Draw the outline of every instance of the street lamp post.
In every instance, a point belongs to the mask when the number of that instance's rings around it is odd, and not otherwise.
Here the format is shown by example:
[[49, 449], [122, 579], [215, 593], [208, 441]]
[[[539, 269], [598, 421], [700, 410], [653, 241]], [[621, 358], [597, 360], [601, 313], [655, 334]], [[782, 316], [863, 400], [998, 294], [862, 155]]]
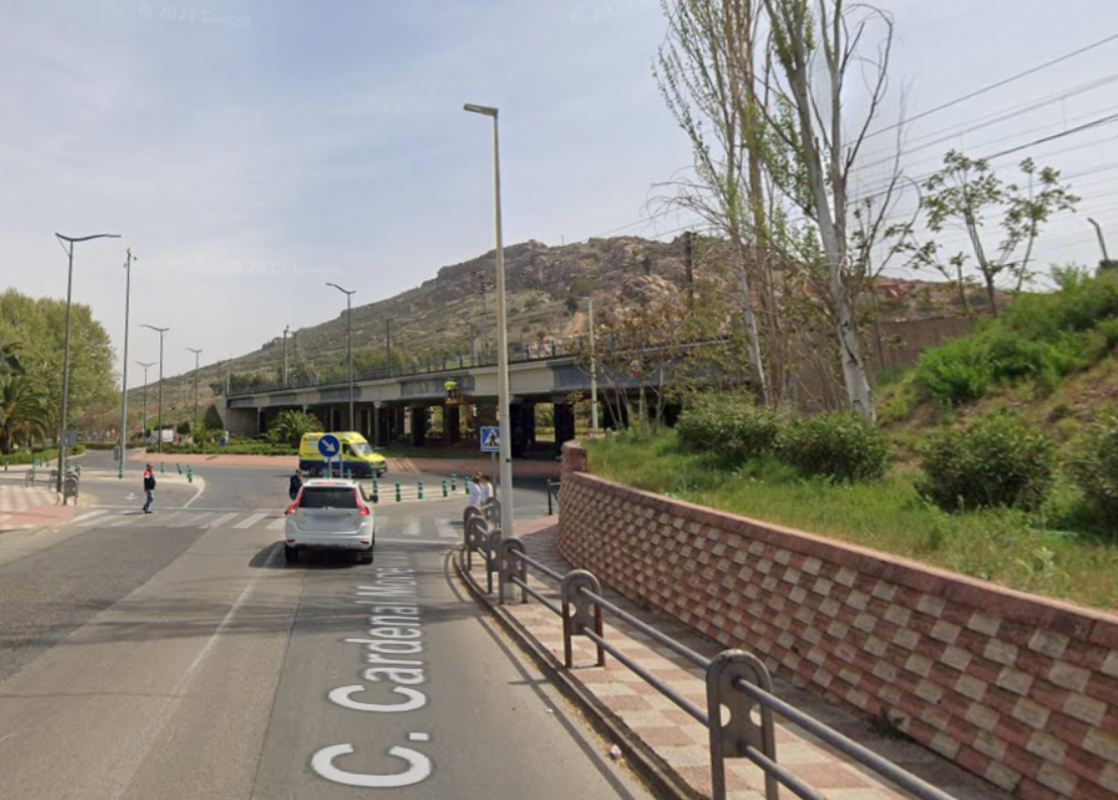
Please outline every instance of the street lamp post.
[[198, 385], [199, 357], [203, 349], [189, 348], [185, 348], [195, 355], [195, 363], [193, 392], [194, 396], [193, 402], [194, 406], [193, 427], [192, 433], [196, 436], [198, 424]]
[[490, 117], [493, 122], [493, 156], [494, 180], [496, 256], [496, 280], [498, 359], [498, 420], [500, 431], [500, 497], [501, 529], [504, 536], [513, 536], [513, 509], [510, 408], [507, 336], [507, 320], [500, 187], [498, 108], [465, 103], [464, 110]]
[[147, 432], [147, 412], [148, 408], [147, 401], [148, 373], [148, 369], [156, 364], [156, 362], [134, 362], [144, 369], [143, 411], [142, 436], [146, 438]]
[[159, 333], [159, 385], [158, 394], [157, 417], [158, 434], [157, 437], [157, 452], [162, 453], [162, 436], [163, 426], [162, 421], [163, 399], [163, 367], [164, 337], [169, 327], [162, 328], [148, 324], [141, 325]]
[[327, 282], [327, 285], [337, 289], [346, 295], [346, 316], [347, 356], [349, 383], [349, 431], [355, 431], [354, 403], [354, 376], [351, 341], [351, 297], [357, 290], [348, 290], [334, 283]]
[[118, 478], [123, 479], [127, 439], [127, 404], [128, 378], [127, 369], [129, 330], [130, 296], [130, 270], [132, 261], [136, 260], [130, 248], [127, 247], [125, 268], [126, 276], [125, 310], [122, 367], [122, 401], [118, 474]]
[[68, 402], [69, 374], [69, 346], [71, 322], [71, 308], [74, 243], [103, 238], [121, 238], [116, 234], [98, 234], [82, 237], [71, 237], [56, 233], [55, 236], [62, 242], [68, 243], [66, 250], [68, 257], [67, 301], [65, 317], [63, 379], [58, 442], [58, 471], [56, 489], [58, 493], [62, 492], [67, 444], [66, 439], [66, 429]]

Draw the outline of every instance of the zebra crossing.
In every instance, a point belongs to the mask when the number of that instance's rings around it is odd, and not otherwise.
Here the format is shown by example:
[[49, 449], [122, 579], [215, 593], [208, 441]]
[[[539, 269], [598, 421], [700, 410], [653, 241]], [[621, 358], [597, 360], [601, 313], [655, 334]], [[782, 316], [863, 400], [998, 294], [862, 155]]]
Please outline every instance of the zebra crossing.
[[[80, 514], [73, 519], [72, 524], [83, 528], [98, 528], [171, 529], [190, 528], [246, 530], [270, 530], [279, 534], [284, 528], [285, 518], [282, 510], [268, 509], [229, 509], [179, 508], [158, 510], [147, 516], [135, 508], [106, 507], [93, 509]], [[451, 524], [453, 519], [425, 515], [421, 517], [383, 513], [377, 521], [378, 540], [382, 538], [390, 541], [441, 542], [458, 541], [461, 537], [461, 528]]]
[[11, 513], [16, 514], [24, 512], [32, 508], [55, 505], [57, 501], [57, 496], [53, 489], [49, 489], [38, 486], [26, 487], [8, 482], [0, 483], [0, 513]]

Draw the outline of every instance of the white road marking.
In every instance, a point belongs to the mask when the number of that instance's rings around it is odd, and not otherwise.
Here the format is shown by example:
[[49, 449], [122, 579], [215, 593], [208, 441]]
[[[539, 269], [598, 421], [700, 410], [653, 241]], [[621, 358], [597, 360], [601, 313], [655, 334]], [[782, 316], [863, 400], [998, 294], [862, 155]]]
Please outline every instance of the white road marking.
[[[219, 639], [229, 627], [235, 614], [246, 601], [266, 571], [260, 570], [234, 602], [213, 633], [171, 690], [171, 697], [184, 698], [197, 671], [216, 647]], [[117, 800], [125, 793], [136, 773], [166, 726], [174, 716], [171, 712], [160, 716], [142, 737], [145, 746], [132, 749], [116, 766], [115, 775], [118, 776], [111, 797]], [[265, 567], [271, 567], [279, 555], [279, 548], [275, 546], [265, 563]]]
[[73, 518], [72, 523], [77, 523], [89, 520], [107, 514], [107, 510], [94, 510]]
[[285, 528], [286, 519], [283, 517], [270, 521], [266, 526], [268, 530], [279, 530]]
[[259, 512], [252, 514], [232, 527], [239, 529], [247, 529], [266, 516], [266, 512]]
[[220, 515], [208, 523], [205, 527], [210, 528], [214, 528], [223, 526], [231, 520], [239, 516], [239, 512], [234, 512]]

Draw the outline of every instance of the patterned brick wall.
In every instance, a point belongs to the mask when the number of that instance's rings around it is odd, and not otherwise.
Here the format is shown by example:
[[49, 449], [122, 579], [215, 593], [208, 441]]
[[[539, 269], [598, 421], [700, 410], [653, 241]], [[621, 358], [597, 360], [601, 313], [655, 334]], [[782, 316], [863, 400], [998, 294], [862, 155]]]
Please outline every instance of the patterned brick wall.
[[749, 649], [764, 657], [774, 673], [870, 715], [888, 718], [909, 736], [1021, 798], [1118, 799], [1118, 616], [1034, 597], [846, 544], [634, 490], [584, 473], [586, 453], [570, 442], [564, 447], [559, 550], [571, 563], [590, 570], [631, 599], [649, 603], [725, 645]]

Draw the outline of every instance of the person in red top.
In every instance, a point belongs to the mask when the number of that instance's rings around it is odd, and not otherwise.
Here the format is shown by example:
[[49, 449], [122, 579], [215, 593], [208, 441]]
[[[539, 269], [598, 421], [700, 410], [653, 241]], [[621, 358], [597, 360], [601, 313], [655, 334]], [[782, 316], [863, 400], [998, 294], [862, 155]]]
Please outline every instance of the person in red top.
[[147, 463], [143, 475], [143, 486], [146, 497], [146, 501], [143, 507], [143, 513], [148, 514], [152, 513], [151, 508], [153, 502], [156, 483], [153, 472], [153, 467], [151, 463]]

